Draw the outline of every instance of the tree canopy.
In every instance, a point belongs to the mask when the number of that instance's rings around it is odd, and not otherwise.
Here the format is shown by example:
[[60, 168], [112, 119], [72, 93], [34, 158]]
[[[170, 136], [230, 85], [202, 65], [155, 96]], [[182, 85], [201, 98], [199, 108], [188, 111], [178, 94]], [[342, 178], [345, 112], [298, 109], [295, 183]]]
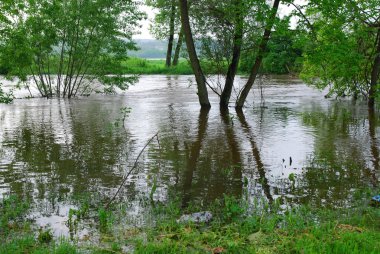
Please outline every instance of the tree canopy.
[[[91, 92], [93, 87], [89, 84], [93, 81], [100, 81], [104, 86], [104, 91], [111, 92], [117, 87], [124, 90], [135, 78], [122, 76], [122, 60], [127, 57], [127, 51], [135, 49], [135, 45], [132, 41], [132, 35], [143, 14], [138, 11], [137, 4], [131, 0], [85, 0], [55, 1], [43, 0], [37, 1], [31, 0], [19, 1], [2, 1], [3, 17], [7, 17], [2, 28], [1, 59], [10, 70], [9, 75], [16, 75], [26, 82], [29, 74], [31, 74], [34, 82], [42, 96], [47, 97], [57, 96], [68, 97]], [[52, 73], [56, 74], [53, 78]]]

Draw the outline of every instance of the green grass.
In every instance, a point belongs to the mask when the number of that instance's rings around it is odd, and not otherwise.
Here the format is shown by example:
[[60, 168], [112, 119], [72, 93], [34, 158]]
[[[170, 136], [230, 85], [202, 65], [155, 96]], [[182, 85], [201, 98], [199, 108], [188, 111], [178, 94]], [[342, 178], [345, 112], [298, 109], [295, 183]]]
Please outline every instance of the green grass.
[[14, 196], [9, 196], [0, 201], [0, 236], [1, 240], [0, 247], [0, 254], [6, 254], [10, 253], [15, 254], [33, 253], [38, 254], [48, 254], [52, 253], [57, 254], [69, 254], [78, 253], [77, 249], [67, 241], [63, 239], [58, 239], [57, 241], [53, 241], [53, 237], [49, 230], [45, 231], [41, 229], [34, 233], [29, 221], [24, 218], [29, 208], [28, 203], [21, 200]]
[[[150, 75], [193, 75], [193, 72], [189, 62], [185, 59], [180, 59], [177, 66], [165, 67], [166, 60], [162, 59], [150, 59], [134, 58], [130, 58], [123, 62], [124, 74]], [[227, 73], [227, 63], [222, 67], [217, 67], [209, 61], [205, 60], [201, 60], [201, 65], [204, 73], [211, 74], [222, 73], [220, 72]], [[241, 75], [246, 75], [248, 74], [239, 67], [238, 74]]]
[[165, 60], [151, 60], [136, 58], [131, 58], [122, 63], [125, 68], [125, 74], [140, 74], [149, 75], [154, 74], [177, 75], [192, 75], [193, 73], [192, 69], [187, 60], [181, 59], [177, 66], [165, 67]]
[[272, 206], [271, 211], [261, 212], [256, 212], [246, 217], [245, 210], [240, 201], [229, 198], [228, 202], [218, 206], [213, 206], [213, 213], [217, 216], [209, 225], [179, 224], [174, 220], [169, 218], [159, 222], [155, 228], [149, 230], [147, 243], [137, 242], [136, 253], [211, 253], [223, 250], [223, 253], [345, 253], [380, 253], [380, 224], [380, 209], [364, 206], [359, 208], [334, 210], [328, 209], [315, 209], [304, 207], [297, 208], [280, 215], [276, 212], [277, 208]]
[[0, 103], [9, 104], [13, 102], [14, 98], [13, 91], [7, 92], [9, 93], [4, 92], [3, 87], [2, 89], [2, 85], [0, 82]]
[[[260, 201], [252, 207], [245, 202], [236, 198], [227, 196], [205, 207], [190, 205], [185, 209], [181, 208], [179, 201], [166, 204], [160, 203], [152, 207], [152, 215], [158, 218], [155, 227], [140, 228], [122, 232], [112, 237], [105, 236], [104, 240], [109, 247], [102, 246], [80, 247], [73, 242], [63, 239], [51, 239], [49, 230], [34, 232], [25, 218], [29, 205], [14, 197], [6, 198], [0, 202], [1, 233], [0, 253], [63, 253], [122, 253], [122, 246], [126, 244], [134, 246], [136, 254], [163, 253], [278, 253], [284, 254], [293, 253], [380, 253], [380, 209], [368, 206], [363, 203], [352, 208], [340, 209], [315, 208], [303, 206], [283, 211], [277, 203], [270, 205]], [[214, 215], [213, 221], [208, 224], [180, 223], [176, 221], [182, 213], [189, 213], [209, 209]], [[99, 224], [105, 223], [99, 218]]]

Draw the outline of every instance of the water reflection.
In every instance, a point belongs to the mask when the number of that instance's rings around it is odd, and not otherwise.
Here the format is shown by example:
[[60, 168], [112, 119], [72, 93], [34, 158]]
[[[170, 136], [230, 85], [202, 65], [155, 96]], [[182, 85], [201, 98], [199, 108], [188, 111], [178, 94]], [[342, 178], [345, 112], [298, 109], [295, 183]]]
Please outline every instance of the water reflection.
[[[187, 161], [187, 165], [184, 173], [183, 180], [183, 206], [187, 206], [191, 198], [192, 185], [194, 177], [194, 172], [196, 168], [199, 158], [202, 146], [202, 142], [206, 133], [209, 109], [204, 109], [200, 111], [199, 117], [198, 132], [196, 140], [191, 144], [190, 149], [190, 153]], [[175, 150], [178, 150], [177, 146], [174, 146]]]
[[[307, 166], [299, 178], [299, 187], [304, 187], [304, 196], [297, 202], [311, 202], [318, 205], [342, 206], [349, 205], [351, 199], [355, 192], [361, 189], [373, 186], [379, 180], [372, 174], [367, 174], [373, 170], [370, 164], [371, 160], [377, 160], [378, 156], [376, 153], [377, 147], [373, 145], [373, 141], [375, 129], [374, 116], [363, 114], [366, 108], [362, 105], [352, 105], [344, 103], [333, 103], [326, 113], [320, 110], [305, 113], [302, 117], [304, 125], [311, 126], [317, 133], [318, 138], [314, 145], [314, 152]], [[300, 198], [301, 188], [295, 191]], [[375, 151], [371, 156], [370, 150]]]
[[374, 109], [369, 109], [368, 114], [369, 136], [370, 134], [371, 150], [373, 167], [372, 171], [370, 168], [369, 173], [371, 176], [373, 184], [376, 187], [378, 183], [376, 174], [380, 174], [379, 167], [380, 169], [379, 160], [380, 162], [379, 154], [379, 150], [377, 142], [376, 131], [376, 127], [378, 123], [377, 117]]
[[[265, 108], [261, 108], [252, 95], [247, 99], [252, 105], [243, 112], [221, 110], [217, 107], [207, 111], [200, 110], [195, 90], [188, 82], [189, 77], [145, 76], [125, 94], [116, 96], [92, 96], [85, 99], [69, 100], [48, 100], [40, 99], [18, 100], [12, 105], [0, 105], [0, 193], [18, 193], [35, 202], [35, 212], [44, 218], [56, 218], [61, 225], [66, 212], [72, 205], [66, 197], [87, 192], [96, 193], [106, 199], [114, 193], [147, 140], [158, 131], [160, 143], [152, 143], [144, 154], [138, 169], [128, 181], [119, 198], [132, 202], [131, 213], [142, 217], [145, 208], [136, 200], [152, 196], [155, 201], [165, 202], [174, 197], [180, 199], [184, 208], [192, 202], [209, 202], [226, 194], [239, 197], [248, 192], [248, 199], [264, 198], [270, 202], [278, 198], [289, 204], [307, 203], [318, 206], [346, 206], [350, 204], [356, 191], [377, 186], [379, 178], [378, 112], [368, 112], [365, 103], [344, 101], [325, 100], [322, 93], [304, 85], [297, 80], [272, 78], [265, 85]], [[125, 123], [125, 129], [111, 127], [110, 123], [119, 117], [119, 109], [125, 106], [131, 107], [132, 111]], [[216, 106], [219, 98], [211, 96], [211, 100]], [[238, 78], [237, 82], [244, 82], [244, 78]], [[256, 89], [252, 94], [260, 94]], [[155, 192], [151, 193], [156, 184]]]
[[[50, 101], [37, 99], [23, 101], [16, 105], [7, 106], [3, 111], [6, 121], [1, 121], [1, 130], [2, 142], [0, 147], [3, 155], [0, 159], [0, 179], [1, 187], [11, 193], [22, 194], [30, 200], [36, 199], [38, 205], [55, 207], [55, 203], [70, 194], [80, 193], [97, 190], [107, 187], [114, 187], [123, 174], [118, 168], [124, 162], [120, 155], [126, 148], [126, 136], [124, 132], [110, 131], [108, 122], [114, 117], [107, 117], [111, 109], [102, 109], [96, 102], [88, 103], [77, 101], [70, 102], [62, 100]], [[116, 108], [112, 115], [117, 116]], [[40, 203], [44, 200], [51, 204]]]
[[267, 180], [265, 168], [260, 155], [260, 152], [256, 143], [255, 138], [252, 133], [251, 128], [246, 120], [245, 116], [243, 112], [243, 111], [238, 110], [237, 113], [238, 118], [240, 122], [244, 132], [249, 140], [250, 144], [251, 144], [252, 154], [258, 171], [260, 176], [259, 181], [262, 185], [262, 188], [265, 195], [270, 204], [273, 200], [268, 179]]

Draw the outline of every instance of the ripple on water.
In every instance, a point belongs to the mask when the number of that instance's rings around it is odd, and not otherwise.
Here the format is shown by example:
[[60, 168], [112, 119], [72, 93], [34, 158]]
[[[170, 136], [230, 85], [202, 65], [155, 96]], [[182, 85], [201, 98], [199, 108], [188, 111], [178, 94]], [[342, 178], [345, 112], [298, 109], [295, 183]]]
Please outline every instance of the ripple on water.
[[[141, 76], [140, 81], [124, 94], [109, 96], [96, 95], [73, 100], [35, 99], [16, 100], [13, 105], [0, 105], [0, 197], [7, 193], [17, 193], [33, 199], [36, 207], [31, 215], [39, 226], [50, 226], [56, 236], [69, 234], [66, 222], [69, 209], [77, 207], [74, 202], [68, 204], [64, 202], [68, 197], [82, 194], [87, 192], [108, 199], [115, 193], [125, 174], [132, 166], [141, 149], [154, 134], [159, 132], [159, 142], [154, 140], [140, 159], [138, 168], [128, 180], [121, 196], [131, 204], [129, 215], [142, 222], [147, 212], [143, 201], [149, 198], [152, 187], [157, 187], [152, 199], [162, 202], [168, 201], [173, 197], [180, 197], [184, 205], [192, 201], [211, 201], [226, 194], [240, 196], [247, 190], [250, 200], [263, 197], [268, 200], [279, 199], [286, 203], [299, 204], [309, 202], [320, 206], [350, 204], [346, 199], [356, 190], [370, 186], [379, 179], [378, 150], [378, 121], [369, 118], [364, 103], [353, 104], [349, 101], [326, 100], [323, 93], [306, 86], [298, 80], [281, 77], [266, 80], [263, 88], [264, 102], [260, 98], [260, 91], [256, 88], [250, 95], [243, 116], [232, 110], [221, 112], [218, 108], [218, 97], [210, 93], [213, 108], [208, 112], [200, 111], [194, 85], [189, 87], [191, 76], [154, 76]], [[115, 127], [112, 123], [120, 117], [120, 108], [125, 106], [133, 109], [125, 121], [125, 130]], [[89, 227], [83, 227], [82, 236], [90, 234]], [[237, 82], [241, 84], [246, 79], [238, 77]], [[15, 94], [20, 97], [24, 95], [22, 91]]]

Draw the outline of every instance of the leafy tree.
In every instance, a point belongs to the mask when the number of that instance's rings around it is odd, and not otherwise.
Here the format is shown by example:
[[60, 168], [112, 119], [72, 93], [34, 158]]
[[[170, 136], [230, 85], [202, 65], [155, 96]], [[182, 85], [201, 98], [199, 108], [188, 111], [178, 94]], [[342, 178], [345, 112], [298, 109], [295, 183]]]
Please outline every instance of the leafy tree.
[[22, 80], [27, 80], [27, 74], [32, 74], [33, 80], [42, 96], [47, 97], [57, 96], [70, 98], [79, 94], [90, 93], [93, 89], [93, 82], [98, 81], [104, 84], [104, 92], [113, 92], [115, 88], [126, 89], [136, 78], [122, 76], [122, 62], [127, 56], [127, 51], [135, 49], [135, 45], [131, 40], [133, 31], [142, 15], [137, 9], [137, 4], [131, 0], [79, 0], [57, 1], [42, 0], [38, 1], [26, 0], [18, 3], [14, 1], [9, 1], [8, 13], [17, 15], [18, 21], [11, 21], [2, 46], [2, 59], [9, 62], [12, 66], [10, 75], [18, 75]]
[[166, 66], [169, 67], [172, 65], [172, 56], [174, 44], [174, 39], [175, 33], [178, 33], [178, 39], [173, 61], [174, 66], [178, 64], [178, 62], [180, 51], [182, 45], [183, 35], [180, 23], [178, 4], [177, 0], [146, 0], [146, 4], [158, 10], [158, 12], [155, 16], [154, 21], [150, 28], [150, 30], [154, 35], [157, 39], [168, 39], [168, 44], [166, 58]]
[[[305, 34], [297, 30], [289, 29], [289, 16], [276, 24], [276, 29], [272, 33], [271, 40], [268, 42], [266, 55], [265, 53], [260, 71], [264, 73], [284, 74], [293, 73], [300, 73], [302, 66], [302, 57]], [[256, 51], [251, 51], [242, 55], [240, 66], [240, 69], [244, 72], [249, 73], [251, 66], [252, 66], [256, 56]]]
[[[280, 1], [275, 1], [275, 5], [272, 9], [265, 0], [230, 0], [226, 1], [208, 0], [197, 0], [191, 2], [191, 15], [195, 39], [201, 42], [201, 46], [200, 57], [206, 59], [206, 64], [211, 65], [212, 74], [216, 73], [220, 76], [216, 79], [204, 78], [205, 82], [214, 92], [220, 96], [220, 106], [223, 108], [228, 107], [231, 95], [234, 89], [234, 80], [237, 73], [239, 63], [242, 55], [254, 54], [258, 60], [253, 74], [245, 88], [242, 92], [237, 91], [240, 103], [244, 102], [247, 95], [254, 81], [263, 58], [272, 28], [277, 20], [276, 16], [278, 7]], [[201, 74], [204, 74], [202, 69]]]
[[270, 38], [272, 30], [280, 3], [280, 0], [275, 0], [265, 23], [265, 29], [258, 48], [254, 65], [252, 67], [250, 75], [247, 82], [244, 86], [237, 99], [236, 107], [239, 111], [243, 107], [247, 97], [255, 81], [259, 71], [264, 56], [265, 50], [266, 52], [268, 42]]
[[308, 31], [310, 35], [308, 41], [305, 45], [304, 62], [304, 66], [301, 76], [306, 82], [322, 89], [328, 87], [330, 88], [330, 95], [335, 94], [338, 96], [355, 96], [362, 95], [368, 99], [369, 106], [373, 108], [375, 97], [378, 93], [380, 65], [380, 0], [368, 0], [356, 1], [352, 0], [344, 1], [330, 1], [314, 0], [303, 6], [298, 6], [298, 11], [306, 22], [300, 24], [300, 28]]

